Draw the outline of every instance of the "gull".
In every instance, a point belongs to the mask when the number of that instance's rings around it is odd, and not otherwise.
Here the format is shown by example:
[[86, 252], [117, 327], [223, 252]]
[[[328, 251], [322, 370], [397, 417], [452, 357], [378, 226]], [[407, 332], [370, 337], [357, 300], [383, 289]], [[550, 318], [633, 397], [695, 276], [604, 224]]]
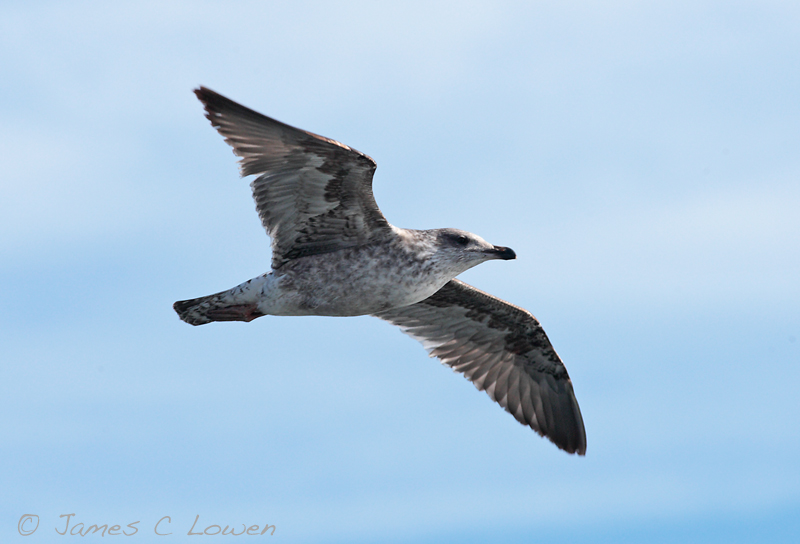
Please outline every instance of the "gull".
[[405, 333], [421, 342], [429, 353], [473, 383], [518, 420], [568, 453], [586, 454], [586, 437], [582, 417], [567, 370], [536, 318], [531, 313], [455, 279], [459, 274], [485, 261], [516, 259], [513, 249], [494, 245], [474, 234], [454, 228], [419, 230], [398, 228], [389, 223], [376, 204], [371, 185], [376, 164], [371, 157], [336, 141], [285, 124], [245, 107], [203, 86], [193, 91], [204, 105], [206, 116], [240, 159], [241, 176], [256, 175], [251, 185], [257, 211], [272, 243], [271, 271], [228, 290], [198, 298], [176, 302], [173, 307], [183, 321], [196, 326], [216, 321], [251, 321], [262, 316], [345, 316], [372, 315], [397, 326]]

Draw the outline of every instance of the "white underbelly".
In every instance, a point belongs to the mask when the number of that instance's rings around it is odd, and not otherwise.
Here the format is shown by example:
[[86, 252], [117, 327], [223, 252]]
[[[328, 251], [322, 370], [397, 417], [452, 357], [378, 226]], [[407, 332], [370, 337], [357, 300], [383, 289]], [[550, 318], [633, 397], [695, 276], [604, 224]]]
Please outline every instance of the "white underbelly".
[[327, 260], [308, 258], [307, 266], [297, 266], [282, 275], [271, 274], [263, 287], [262, 301], [259, 305], [259, 310], [268, 315], [303, 315], [354, 316], [371, 314], [392, 308], [406, 306], [428, 298], [442, 287], [451, 277], [441, 277], [428, 267], [391, 267], [369, 266], [369, 262], [362, 265], [354, 264], [352, 259], [344, 260], [340, 263], [329, 254]]

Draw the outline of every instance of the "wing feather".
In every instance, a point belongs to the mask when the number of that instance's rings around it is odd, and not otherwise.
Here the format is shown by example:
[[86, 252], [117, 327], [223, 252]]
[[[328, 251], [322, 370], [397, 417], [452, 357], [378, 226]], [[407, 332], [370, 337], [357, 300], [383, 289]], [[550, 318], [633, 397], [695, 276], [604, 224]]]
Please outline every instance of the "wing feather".
[[372, 178], [377, 165], [370, 157], [336, 141], [295, 128], [258, 113], [204, 87], [194, 91], [204, 105], [207, 117], [240, 159], [241, 176], [256, 175], [251, 185], [257, 211], [264, 227], [272, 240], [273, 258], [272, 266], [276, 269], [291, 259], [339, 250], [385, 239], [392, 235], [391, 227], [377, 206], [372, 191]]
[[403, 331], [421, 342], [430, 353], [464, 376], [517, 419], [568, 452], [584, 455], [586, 450], [586, 437], [583, 421], [568, 373], [536, 318], [528, 312], [457, 280], [452, 280], [431, 297], [415, 304], [382, 312], [375, 315], [400, 327]]

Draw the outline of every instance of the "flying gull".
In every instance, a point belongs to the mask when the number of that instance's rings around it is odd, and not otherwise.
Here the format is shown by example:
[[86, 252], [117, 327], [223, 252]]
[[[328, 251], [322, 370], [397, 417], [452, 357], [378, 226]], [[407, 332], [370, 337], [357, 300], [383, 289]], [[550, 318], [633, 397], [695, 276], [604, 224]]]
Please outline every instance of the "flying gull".
[[586, 440], [582, 418], [568, 373], [536, 318], [531, 313], [455, 279], [460, 273], [490, 259], [514, 260], [515, 252], [509, 248], [492, 245], [477, 235], [457, 229], [412, 230], [391, 226], [379, 209], [372, 193], [372, 178], [377, 165], [372, 158], [338, 142], [276, 121], [249, 109], [203, 86], [194, 91], [206, 109], [206, 116], [240, 158], [241, 176], [256, 175], [251, 185], [258, 215], [272, 242], [272, 271], [221, 293], [174, 303], [174, 308], [182, 320], [195, 326], [215, 321], [249, 321], [265, 315], [288, 316], [311, 315], [338, 316], [373, 315], [400, 327], [403, 332], [420, 341], [430, 354], [465, 377], [518, 420], [569, 453], [585, 454]]

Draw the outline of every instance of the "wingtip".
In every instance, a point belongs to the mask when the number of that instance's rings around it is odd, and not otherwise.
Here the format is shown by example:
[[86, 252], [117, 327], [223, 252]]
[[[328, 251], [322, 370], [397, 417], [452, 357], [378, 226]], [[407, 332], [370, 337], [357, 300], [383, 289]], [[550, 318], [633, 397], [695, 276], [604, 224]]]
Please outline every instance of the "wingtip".
[[209, 115], [212, 110], [220, 111], [224, 109], [241, 110], [245, 110], [250, 114], [251, 110], [235, 102], [221, 94], [204, 86], [200, 86], [192, 91], [204, 106], [204, 107]]
[[222, 102], [220, 101], [227, 100], [223, 96], [216, 92], [204, 86], [200, 86], [192, 91], [204, 106], [207, 111], [212, 104]]
[[586, 442], [585, 430], [582, 426], [576, 433], [565, 436], [558, 435], [551, 430], [547, 432], [543, 432], [532, 425], [527, 425], [541, 436], [546, 438], [558, 448], [563, 451], [571, 455], [585, 456], [587, 447]]
[[580, 408], [574, 394], [571, 382], [568, 378], [558, 383], [548, 374], [546, 381], [550, 387], [544, 387], [539, 390], [539, 398], [541, 402], [541, 408], [533, 413], [533, 417], [522, 419], [517, 418], [520, 423], [526, 424], [541, 436], [546, 438], [561, 450], [569, 454], [585, 456], [587, 445], [586, 432]]
[[570, 454], [578, 455], [582, 457], [586, 455], [586, 441], [585, 432], [582, 432], [580, 436], [577, 437], [579, 442], [570, 444], [569, 447], [563, 447], [559, 445], [558, 447]]
[[197, 97], [201, 100], [203, 100], [203, 97], [210, 94], [218, 94], [216, 93], [210, 89], [204, 86], [201, 85], [196, 88], [193, 91]]
[[568, 417], [566, 422], [562, 424], [566, 426], [561, 436], [548, 436], [559, 448], [571, 454], [576, 454], [580, 456], [585, 456], [587, 447], [586, 432], [581, 412], [571, 387], [569, 389], [569, 397], [571, 401], [572, 409], [571, 417]]

